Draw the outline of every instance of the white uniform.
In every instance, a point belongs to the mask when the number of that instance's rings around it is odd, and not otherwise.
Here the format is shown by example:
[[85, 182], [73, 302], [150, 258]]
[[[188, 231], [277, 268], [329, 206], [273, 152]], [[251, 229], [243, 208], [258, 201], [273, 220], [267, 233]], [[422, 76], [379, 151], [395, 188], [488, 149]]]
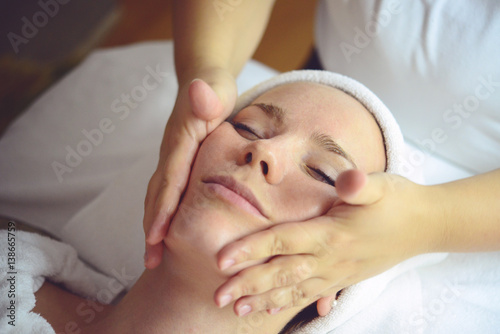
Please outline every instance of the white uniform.
[[[317, 12], [316, 39], [319, 56], [324, 68], [350, 76], [362, 82], [375, 92], [388, 106], [395, 115], [408, 142], [420, 148], [427, 156], [416, 150], [408, 158], [408, 169], [425, 164], [429, 170], [438, 162], [447, 170], [436, 178], [436, 182], [488, 171], [500, 167], [500, 2], [494, 0], [420, 1], [383, 0], [343, 1], [321, 1]], [[454, 175], [442, 175], [450, 172]]]

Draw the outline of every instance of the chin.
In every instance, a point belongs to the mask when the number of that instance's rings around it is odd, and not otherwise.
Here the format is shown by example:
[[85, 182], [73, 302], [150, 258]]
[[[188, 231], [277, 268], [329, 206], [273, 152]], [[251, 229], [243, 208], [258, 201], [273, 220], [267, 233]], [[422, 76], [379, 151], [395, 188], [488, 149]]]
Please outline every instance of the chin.
[[248, 230], [244, 225], [242, 219], [232, 213], [223, 207], [214, 205], [195, 208], [181, 204], [178, 211], [173, 219], [165, 241], [166, 246], [170, 248], [188, 248], [200, 254], [212, 256], [216, 254], [226, 245], [231, 242], [236, 240], [245, 235]]

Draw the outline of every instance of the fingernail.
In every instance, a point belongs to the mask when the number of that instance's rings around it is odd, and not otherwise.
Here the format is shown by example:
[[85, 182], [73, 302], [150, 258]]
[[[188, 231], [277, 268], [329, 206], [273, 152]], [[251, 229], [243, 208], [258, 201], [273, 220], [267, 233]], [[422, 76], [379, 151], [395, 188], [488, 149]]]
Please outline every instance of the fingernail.
[[152, 235], [152, 231], [151, 229], [147, 232], [146, 237], [146, 243], [149, 243], [151, 241]]
[[244, 316], [248, 314], [252, 311], [252, 309], [250, 305], [244, 305], [238, 309], [238, 316]]
[[144, 264], [146, 264], [148, 260], [149, 256], [147, 249], [144, 254]]
[[270, 309], [269, 312], [272, 316], [273, 315], [278, 313], [283, 309], [281, 308], [272, 308], [274, 309]]
[[221, 270], [224, 270], [235, 264], [235, 261], [233, 259], [230, 259], [223, 261], [221, 265]]
[[230, 303], [232, 299], [232, 296], [227, 294], [228, 295], [224, 295], [219, 299], [220, 307], [224, 307]]

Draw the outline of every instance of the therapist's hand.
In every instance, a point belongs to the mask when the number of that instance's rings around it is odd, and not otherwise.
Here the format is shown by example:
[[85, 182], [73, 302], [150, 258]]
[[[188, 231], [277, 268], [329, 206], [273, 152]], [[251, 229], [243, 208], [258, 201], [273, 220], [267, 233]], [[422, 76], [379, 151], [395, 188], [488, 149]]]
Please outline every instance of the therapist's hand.
[[181, 195], [184, 191], [189, 177], [190, 169], [196, 155], [199, 145], [211, 131], [229, 116], [234, 107], [237, 94], [235, 79], [228, 71], [221, 69], [211, 69], [196, 74], [199, 79], [180, 85], [175, 105], [166, 127], [161, 146], [159, 162], [157, 168], [149, 182], [145, 202], [145, 213], [143, 221], [143, 225], [146, 236], [145, 266], [150, 269], [155, 268], [161, 261], [163, 250], [163, 239], [167, 232], [170, 221], [176, 211]]
[[439, 243], [444, 234], [439, 226], [431, 226], [427, 187], [416, 184], [402, 177], [384, 173], [366, 174], [358, 170], [350, 170], [341, 174], [336, 181], [338, 199], [326, 215], [303, 222], [283, 223], [245, 237], [226, 246], [218, 254], [218, 266], [222, 271], [232, 264], [243, 264], [247, 261], [270, 258], [268, 262], [244, 269], [225, 282], [215, 293], [215, 302], [221, 307], [235, 300], [234, 311], [241, 316], [244, 305], [249, 305], [253, 311], [267, 310], [272, 314], [293, 306], [305, 306], [318, 299], [318, 313], [325, 316], [331, 309], [330, 303], [339, 290], [376, 275], [413, 256], [431, 251], [434, 243]]

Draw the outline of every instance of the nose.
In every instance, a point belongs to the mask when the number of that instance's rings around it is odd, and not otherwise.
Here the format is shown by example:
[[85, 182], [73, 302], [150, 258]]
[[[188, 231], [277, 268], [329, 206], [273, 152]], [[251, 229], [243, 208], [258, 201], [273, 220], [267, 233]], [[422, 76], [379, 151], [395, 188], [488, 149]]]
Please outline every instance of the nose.
[[262, 174], [268, 183], [273, 184], [277, 184], [282, 181], [284, 174], [282, 163], [284, 157], [279, 158], [283, 154], [279, 147], [274, 147], [268, 144], [265, 144], [261, 141], [255, 141], [248, 145], [243, 152], [242, 160], [242, 164], [247, 164], [256, 169]]

